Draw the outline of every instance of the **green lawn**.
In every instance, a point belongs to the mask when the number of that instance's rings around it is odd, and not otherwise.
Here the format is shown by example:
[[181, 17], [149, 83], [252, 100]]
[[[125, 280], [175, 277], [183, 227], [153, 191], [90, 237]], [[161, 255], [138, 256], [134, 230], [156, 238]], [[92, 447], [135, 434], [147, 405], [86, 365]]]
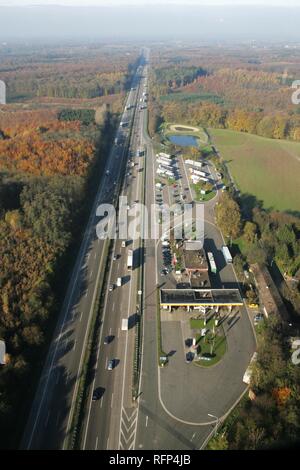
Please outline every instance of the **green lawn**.
[[216, 95], [211, 93], [202, 92], [196, 93], [198, 92], [193, 92], [189, 93], [185, 92], [178, 92], [174, 93], [171, 93], [160, 97], [160, 101], [164, 102], [171, 101], [175, 101], [191, 103], [198, 101], [207, 101], [218, 104], [223, 104], [224, 100], [220, 97]]
[[[210, 356], [212, 343], [212, 340], [209, 339], [212, 334], [213, 328], [215, 318], [213, 318], [207, 322], [205, 327], [203, 319], [191, 319], [190, 322], [191, 329], [196, 330], [200, 330], [196, 337], [198, 349], [198, 354]], [[226, 352], [227, 348], [227, 344], [225, 335], [222, 326], [218, 326], [215, 331], [215, 337], [213, 347], [213, 355], [211, 360], [200, 360], [193, 363], [201, 366], [207, 367], [211, 366], [219, 362]], [[205, 337], [201, 337], [200, 332], [201, 328], [207, 328], [209, 331]]]
[[195, 193], [195, 200], [201, 202], [201, 201], [206, 202], [211, 200], [216, 195], [216, 191], [214, 190], [210, 191], [205, 194], [201, 194], [201, 188], [199, 187], [199, 183], [197, 184], [193, 184], [193, 183], [190, 185], [193, 190]]
[[163, 132], [165, 137], [168, 138], [169, 135], [189, 135], [198, 138], [198, 142], [200, 149], [202, 144], [207, 149], [208, 139], [209, 141], [208, 136], [204, 129], [202, 127], [190, 125], [193, 127], [197, 128], [197, 131], [190, 131], [186, 129], [183, 129], [179, 131], [174, 129], [171, 129], [171, 126], [182, 127], [180, 126], [185, 126], [189, 127], [189, 124], [171, 123], [164, 123], [161, 127], [161, 131]]
[[210, 132], [216, 145], [222, 156], [227, 162], [228, 167], [235, 181], [242, 193], [254, 195], [257, 199], [262, 201], [265, 208], [272, 208], [283, 211], [300, 211], [300, 193], [299, 189], [300, 173], [300, 143], [270, 139], [239, 132], [227, 130], [216, 130], [210, 129]]

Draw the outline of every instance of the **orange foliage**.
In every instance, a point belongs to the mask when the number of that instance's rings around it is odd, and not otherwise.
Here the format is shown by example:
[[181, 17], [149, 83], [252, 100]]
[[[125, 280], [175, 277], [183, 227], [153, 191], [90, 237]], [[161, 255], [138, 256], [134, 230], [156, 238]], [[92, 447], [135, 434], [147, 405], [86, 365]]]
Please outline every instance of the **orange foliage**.
[[273, 389], [272, 394], [278, 406], [280, 406], [285, 405], [291, 394], [291, 389], [287, 387], [283, 387], [281, 388]]

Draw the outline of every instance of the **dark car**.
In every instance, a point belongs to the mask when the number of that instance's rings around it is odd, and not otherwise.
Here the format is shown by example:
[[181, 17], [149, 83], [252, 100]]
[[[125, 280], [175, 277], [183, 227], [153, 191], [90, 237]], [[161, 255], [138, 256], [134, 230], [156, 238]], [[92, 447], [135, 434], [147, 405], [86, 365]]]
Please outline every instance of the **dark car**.
[[114, 337], [114, 336], [109, 335], [105, 337], [104, 341], [104, 345], [108, 345], [109, 344], [113, 341]]
[[189, 351], [186, 355], [186, 363], [191, 363], [193, 361], [194, 357], [194, 353], [190, 352]]
[[104, 394], [105, 390], [103, 387], [99, 387], [97, 388], [93, 391], [92, 400], [92, 401], [96, 401], [102, 398], [103, 394]]
[[109, 360], [107, 368], [107, 370], [112, 371], [114, 369], [115, 365], [115, 360], [113, 359], [111, 360]]

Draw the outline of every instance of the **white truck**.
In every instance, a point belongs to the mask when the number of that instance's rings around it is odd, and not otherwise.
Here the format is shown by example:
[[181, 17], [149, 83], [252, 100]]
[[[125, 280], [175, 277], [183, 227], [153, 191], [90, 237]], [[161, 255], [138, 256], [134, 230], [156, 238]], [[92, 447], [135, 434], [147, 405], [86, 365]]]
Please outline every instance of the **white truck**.
[[233, 260], [232, 261], [232, 257], [229, 249], [226, 245], [223, 245], [222, 248], [223, 255], [227, 264], [231, 264]]
[[128, 318], [123, 318], [122, 321], [122, 325], [121, 327], [122, 331], [128, 331]]
[[127, 266], [128, 270], [131, 270], [133, 267], [133, 250], [128, 250]]
[[199, 168], [201, 168], [203, 166], [202, 162], [199, 162], [187, 159], [186, 161], [185, 159], [185, 163], [192, 166]]
[[117, 286], [120, 287], [122, 286], [122, 279], [123, 278], [119, 277], [117, 279]]

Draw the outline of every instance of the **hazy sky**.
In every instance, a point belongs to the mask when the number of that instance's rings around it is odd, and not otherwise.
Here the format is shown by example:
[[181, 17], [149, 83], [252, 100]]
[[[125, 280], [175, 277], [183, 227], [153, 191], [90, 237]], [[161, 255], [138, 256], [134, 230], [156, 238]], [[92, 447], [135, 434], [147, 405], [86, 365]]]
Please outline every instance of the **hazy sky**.
[[300, 6], [300, 0], [8, 0], [0, 0], [0, 6], [9, 6], [40, 5], [73, 5], [80, 6], [97, 5], [102, 6], [107, 5], [111, 6], [116, 5], [147, 5], [152, 4], [156, 5], [169, 3], [183, 5], [189, 4], [196, 5], [224, 5], [228, 4], [235, 5], [247, 5], [278, 6]]

